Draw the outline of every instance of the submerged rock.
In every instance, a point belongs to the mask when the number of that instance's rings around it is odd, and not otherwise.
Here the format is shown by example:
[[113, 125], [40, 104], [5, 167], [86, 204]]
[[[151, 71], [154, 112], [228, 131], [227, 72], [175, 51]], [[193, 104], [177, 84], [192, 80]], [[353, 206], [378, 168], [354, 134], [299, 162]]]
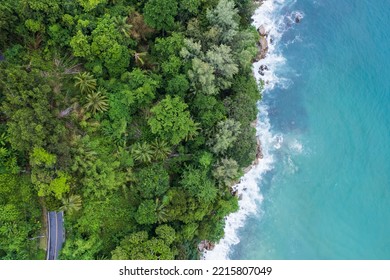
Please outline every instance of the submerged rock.
[[262, 76], [264, 76], [264, 71], [270, 70], [269, 69], [267, 65], [261, 65], [259, 68], [258, 73]]
[[303, 16], [300, 12], [296, 12], [294, 16], [294, 19], [295, 23], [300, 23], [302, 21], [303, 17]]

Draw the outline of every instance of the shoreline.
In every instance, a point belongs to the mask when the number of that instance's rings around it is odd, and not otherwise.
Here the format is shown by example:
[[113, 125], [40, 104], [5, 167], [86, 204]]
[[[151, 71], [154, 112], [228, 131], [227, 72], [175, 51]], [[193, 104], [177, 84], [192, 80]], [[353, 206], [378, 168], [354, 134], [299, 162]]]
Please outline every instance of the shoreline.
[[[237, 186], [242, 183], [246, 176], [249, 176], [251, 171], [256, 169], [256, 168], [260, 163], [264, 156], [260, 136], [258, 135], [259, 131], [258, 127], [259, 120], [258, 116], [250, 125], [250, 126], [256, 129], [256, 153], [255, 157], [250, 165], [242, 169], [243, 174], [240, 178], [234, 185], [230, 187], [232, 195], [238, 197], [239, 202], [242, 198], [243, 193], [246, 189], [245, 187], [242, 192], [239, 191]], [[267, 56], [269, 49], [268, 44], [269, 46], [268, 37], [269, 31], [265, 31], [267, 27], [262, 24], [260, 27], [256, 28], [259, 38], [256, 44], [258, 50], [256, 55], [252, 63], [253, 68], [254, 64], [263, 60]], [[214, 250], [214, 248], [220, 243], [214, 243], [207, 240], [202, 240], [198, 245], [198, 250], [200, 254], [200, 259], [205, 260], [205, 255], [209, 252]], [[261, 8], [262, 4], [267, 0], [254, 0], [253, 2], [258, 5], [252, 17], [255, 16], [257, 10]], [[253, 76], [256, 80], [257, 84], [262, 83], [266, 83], [262, 78], [260, 82], [257, 78], [253, 70]], [[264, 91], [264, 87], [259, 87], [259, 95]], [[268, 70], [267, 66], [260, 70]], [[242, 208], [237, 211], [233, 213], [236, 213], [242, 211]], [[229, 216], [225, 216], [225, 220], [227, 220]], [[257, 101], [261, 103], [261, 98]], [[260, 108], [257, 113], [260, 114]], [[254, 23], [252, 21], [252, 26]]]
[[[245, 227], [248, 216], [255, 216], [261, 214], [259, 207], [263, 199], [259, 182], [262, 180], [264, 174], [274, 168], [274, 158], [273, 151], [280, 148], [281, 141], [283, 141], [283, 137], [272, 132], [269, 116], [268, 107], [261, 99], [258, 103], [258, 114], [257, 118], [251, 125], [255, 125], [257, 143], [256, 156], [251, 165], [243, 169], [244, 173], [237, 184], [231, 188], [239, 198], [239, 210], [225, 217], [226, 222], [224, 230], [225, 236], [214, 246], [214, 250], [204, 251], [202, 254], [203, 259], [218, 260], [216, 259], [224, 260], [229, 259], [232, 246], [236, 245], [240, 243], [239, 229]], [[252, 64], [252, 73], [259, 87], [259, 91], [262, 95], [262, 98], [277, 86], [284, 87], [287, 80], [277, 75], [275, 71], [286, 64], [286, 60], [278, 47], [284, 33], [294, 25], [300, 23], [305, 16], [300, 10], [291, 10], [288, 14], [284, 10], [286, 3], [273, 0], [254, 1], [261, 4], [256, 9], [251, 17], [252, 21], [252, 26], [256, 28], [258, 34], [257, 49], [257, 54]]]

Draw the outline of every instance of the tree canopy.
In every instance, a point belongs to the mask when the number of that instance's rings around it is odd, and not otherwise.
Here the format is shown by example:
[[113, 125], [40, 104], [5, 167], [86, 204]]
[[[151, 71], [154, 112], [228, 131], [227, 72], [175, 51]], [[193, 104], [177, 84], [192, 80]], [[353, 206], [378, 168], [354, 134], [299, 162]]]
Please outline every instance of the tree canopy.
[[250, 24], [252, 1], [215, 0], [211, 1], [199, 0], [73, 0], [3, 0], [0, 8], [0, 259], [45, 259], [45, 241], [40, 238], [46, 230], [45, 211], [64, 211], [66, 240], [59, 259], [195, 259], [199, 257], [198, 244], [203, 240], [217, 242], [224, 234], [225, 215], [238, 210], [237, 197], [230, 192], [232, 186], [256, 156], [256, 136], [251, 124], [256, 118], [259, 89], [253, 76], [251, 66], [256, 54], [258, 33]]

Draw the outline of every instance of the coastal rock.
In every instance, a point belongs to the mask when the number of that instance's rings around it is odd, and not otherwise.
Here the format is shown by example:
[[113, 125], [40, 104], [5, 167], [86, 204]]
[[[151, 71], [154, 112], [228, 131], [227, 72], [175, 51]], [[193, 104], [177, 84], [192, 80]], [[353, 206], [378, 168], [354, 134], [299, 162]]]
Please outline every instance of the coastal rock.
[[257, 144], [256, 159], [257, 163], [261, 160], [259, 159], [263, 159], [263, 157], [264, 157], [262, 152], [261, 143], [260, 139], [257, 139]]
[[259, 36], [266, 37], [268, 34], [264, 26], [265, 25], [262, 25], [257, 29], [259, 34], [261, 35]]
[[259, 68], [258, 73], [262, 76], [264, 76], [264, 71], [270, 70], [269, 69], [267, 65], [261, 65]]
[[214, 249], [215, 245], [215, 244], [207, 240], [205, 240], [201, 241], [198, 245], [198, 250], [201, 252], [205, 251], [203, 250], [207, 250], [209, 251]]
[[302, 21], [303, 17], [303, 16], [300, 12], [296, 12], [294, 15], [294, 19], [295, 23], [300, 23]]
[[258, 119], [256, 119], [252, 122], [251, 122], [250, 126], [254, 128], [256, 128], [258, 123]]
[[259, 51], [257, 56], [256, 58], [258, 62], [261, 59], [265, 58], [268, 51], [268, 43], [265, 37], [261, 37], [259, 41], [258, 46]]

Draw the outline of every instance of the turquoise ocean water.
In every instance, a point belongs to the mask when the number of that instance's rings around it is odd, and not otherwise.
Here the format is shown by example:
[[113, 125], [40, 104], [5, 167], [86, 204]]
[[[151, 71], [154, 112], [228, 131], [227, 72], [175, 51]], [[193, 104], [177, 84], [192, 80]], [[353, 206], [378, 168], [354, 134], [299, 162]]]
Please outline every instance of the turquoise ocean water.
[[[256, 207], [239, 219], [233, 217], [229, 219], [225, 239], [208, 258], [251, 259], [390, 259], [390, 2], [386, 0], [316, 0], [277, 1], [269, 0], [267, 6], [254, 19], [268, 24], [267, 28], [271, 28], [270, 37], [274, 36], [269, 57], [261, 63], [268, 64], [270, 70], [261, 76], [267, 83], [262, 102], [259, 106], [261, 110], [259, 132], [267, 164], [250, 175], [255, 182], [259, 198], [253, 201]], [[299, 24], [293, 22], [297, 12], [304, 17]], [[248, 205], [242, 203], [241, 212]], [[258, 19], [265, 14], [268, 18]]]

